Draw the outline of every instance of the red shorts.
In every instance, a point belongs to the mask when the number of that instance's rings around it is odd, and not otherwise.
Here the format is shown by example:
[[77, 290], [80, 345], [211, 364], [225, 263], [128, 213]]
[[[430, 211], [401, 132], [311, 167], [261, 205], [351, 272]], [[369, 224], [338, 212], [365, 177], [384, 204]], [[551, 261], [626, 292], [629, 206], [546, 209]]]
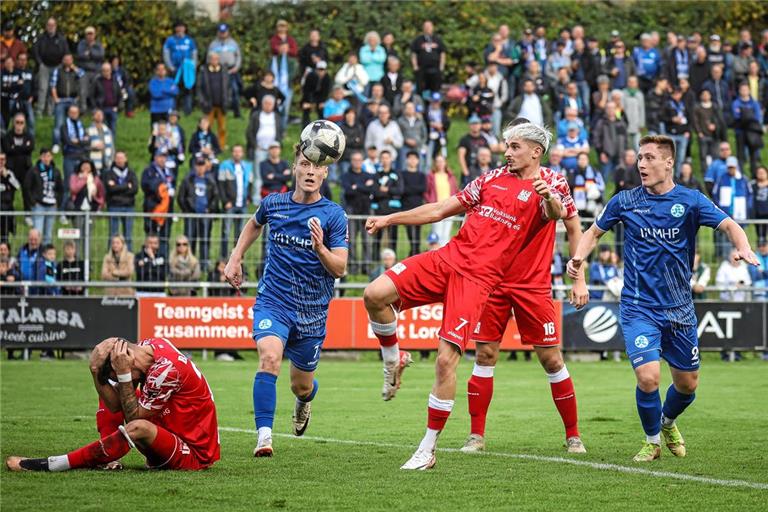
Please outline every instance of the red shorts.
[[181, 438], [160, 426], [156, 426], [157, 430], [157, 435], [150, 448], [142, 451], [146, 458], [148, 467], [155, 469], [184, 470], [200, 470], [208, 467], [212, 464], [201, 462], [197, 456]]
[[516, 289], [509, 286], [502, 286], [494, 291], [490, 297], [484, 310], [479, 323], [472, 337], [472, 341], [485, 342], [500, 342], [502, 338], [508, 322], [514, 311], [514, 316], [521, 338], [521, 342], [526, 345], [545, 346], [555, 346], [559, 344], [555, 308], [550, 289]]
[[438, 336], [456, 345], [463, 352], [471, 336], [472, 326], [477, 325], [490, 293], [487, 288], [459, 274], [439, 256], [436, 251], [430, 251], [407, 258], [386, 271], [386, 275], [393, 281], [401, 300], [395, 306], [401, 311], [428, 304], [443, 302], [443, 318]]

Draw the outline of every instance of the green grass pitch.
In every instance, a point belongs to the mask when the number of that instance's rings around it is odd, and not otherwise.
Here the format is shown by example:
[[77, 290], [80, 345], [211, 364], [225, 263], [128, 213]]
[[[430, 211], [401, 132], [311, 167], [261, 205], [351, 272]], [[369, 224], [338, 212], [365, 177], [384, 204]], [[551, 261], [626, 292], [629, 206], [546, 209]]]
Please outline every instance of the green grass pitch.
[[[214, 391], [221, 431], [222, 459], [211, 469], [198, 473], [146, 471], [139, 453], [128, 454], [123, 472], [79, 471], [55, 474], [17, 474], [0, 470], [0, 506], [3, 511], [30, 510], [188, 511], [209, 510], [547, 510], [766, 510], [768, 506], [768, 453], [765, 449], [766, 420], [765, 399], [768, 394], [765, 363], [755, 359], [733, 364], [721, 363], [713, 356], [705, 357], [697, 400], [679, 422], [688, 446], [688, 457], [676, 460], [665, 448], [661, 460], [642, 466], [630, 461], [643, 439], [634, 404], [634, 379], [628, 363], [568, 363], [579, 399], [580, 425], [588, 453], [580, 457], [564, 454], [562, 427], [541, 368], [536, 362], [499, 362], [487, 431], [487, 455], [468, 455], [448, 450], [437, 453], [437, 466], [429, 472], [403, 472], [397, 468], [411, 455], [426, 426], [426, 401], [433, 378], [433, 360], [407, 369], [402, 389], [391, 403], [380, 401], [381, 365], [369, 355], [360, 362], [323, 361], [318, 370], [320, 389], [313, 406], [312, 422], [303, 440], [289, 436], [292, 404], [286, 365], [279, 381], [274, 459], [254, 459], [251, 455], [254, 445], [251, 386], [257, 362], [251, 355], [246, 361], [230, 364], [196, 359]], [[96, 397], [85, 362], [1, 362], [1, 457], [13, 454], [36, 456], [60, 454], [97, 438], [94, 420]], [[464, 389], [472, 364], [463, 360], [458, 372], [456, 407], [439, 442], [439, 449], [458, 449], [470, 429]], [[662, 390], [669, 384], [669, 372], [663, 368]]]

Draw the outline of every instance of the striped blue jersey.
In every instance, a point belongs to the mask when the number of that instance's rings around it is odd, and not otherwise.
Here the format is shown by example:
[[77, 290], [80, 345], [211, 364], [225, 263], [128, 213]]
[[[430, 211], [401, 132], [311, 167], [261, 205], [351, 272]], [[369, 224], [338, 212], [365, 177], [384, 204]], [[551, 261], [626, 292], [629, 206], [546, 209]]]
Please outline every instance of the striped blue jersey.
[[621, 302], [666, 309], [692, 304], [690, 283], [696, 244], [696, 236], [700, 226], [716, 228], [729, 217], [700, 192], [676, 185], [670, 192], [660, 195], [650, 194], [642, 187], [620, 192], [611, 199], [595, 222], [600, 231], [607, 231], [620, 221], [624, 224], [624, 283]]
[[267, 301], [295, 315], [297, 326], [303, 335], [324, 335], [329, 303], [333, 295], [334, 278], [324, 267], [313, 249], [309, 225], [311, 219], [318, 218], [324, 234], [324, 243], [329, 249], [348, 248], [347, 218], [345, 213], [339, 205], [325, 198], [311, 204], [296, 203], [292, 198], [293, 192], [271, 194], [264, 198], [253, 219], [260, 225], [268, 227], [268, 238], [264, 272], [258, 288], [258, 301]]

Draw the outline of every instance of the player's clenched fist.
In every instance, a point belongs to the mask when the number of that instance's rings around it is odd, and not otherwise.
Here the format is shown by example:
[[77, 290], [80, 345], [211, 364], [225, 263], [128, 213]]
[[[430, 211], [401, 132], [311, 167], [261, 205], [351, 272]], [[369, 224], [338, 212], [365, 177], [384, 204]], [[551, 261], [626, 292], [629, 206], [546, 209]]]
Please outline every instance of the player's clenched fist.
[[582, 258], [573, 258], [567, 262], [567, 271], [569, 278], [576, 280], [579, 276], [579, 271], [583, 262]]
[[541, 173], [538, 178], [533, 182], [533, 187], [537, 194], [541, 195], [545, 200], [549, 200], [552, 196], [549, 186], [543, 178]]
[[388, 225], [386, 217], [369, 217], [366, 222], [366, 230], [368, 234], [372, 235], [384, 228]]
[[236, 289], [239, 289], [242, 283], [243, 274], [242, 273], [242, 267], [240, 262], [231, 257], [228, 262], [225, 268], [224, 275], [228, 283]]

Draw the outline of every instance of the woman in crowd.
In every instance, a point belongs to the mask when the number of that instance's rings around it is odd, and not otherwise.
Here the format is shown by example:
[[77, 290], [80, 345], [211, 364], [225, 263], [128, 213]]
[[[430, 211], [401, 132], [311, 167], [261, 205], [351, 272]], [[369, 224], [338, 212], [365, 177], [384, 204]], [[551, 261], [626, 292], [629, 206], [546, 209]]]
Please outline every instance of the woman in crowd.
[[[101, 274], [101, 281], [126, 281], [130, 280], [133, 273], [134, 265], [134, 255], [127, 250], [124, 238], [120, 235], [114, 235], [111, 240], [111, 245], [109, 250], [103, 259]], [[135, 293], [133, 288], [121, 287], [106, 288], [104, 294], [108, 296], [119, 296], [132, 295]]]
[[[199, 281], [201, 274], [201, 268], [198, 259], [194, 256], [190, 250], [189, 239], [185, 236], [179, 236], [176, 240], [176, 248], [170, 255], [169, 280], [172, 282], [188, 282]], [[171, 285], [169, 291], [169, 295], [181, 296], [196, 295], [196, 290], [184, 287], [179, 287]]]

